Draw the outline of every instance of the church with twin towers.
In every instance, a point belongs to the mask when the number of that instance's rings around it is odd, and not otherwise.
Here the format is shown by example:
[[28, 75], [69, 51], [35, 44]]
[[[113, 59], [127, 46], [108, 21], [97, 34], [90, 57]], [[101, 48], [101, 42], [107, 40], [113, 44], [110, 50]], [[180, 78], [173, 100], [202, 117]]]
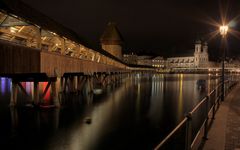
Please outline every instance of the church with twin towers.
[[202, 40], [197, 40], [195, 43], [195, 48], [193, 54], [189, 56], [179, 57], [173, 57], [167, 58], [167, 62], [166, 66], [169, 68], [204, 68], [209, 66], [209, 59], [208, 50], [208, 46], [207, 42], [201, 41]]

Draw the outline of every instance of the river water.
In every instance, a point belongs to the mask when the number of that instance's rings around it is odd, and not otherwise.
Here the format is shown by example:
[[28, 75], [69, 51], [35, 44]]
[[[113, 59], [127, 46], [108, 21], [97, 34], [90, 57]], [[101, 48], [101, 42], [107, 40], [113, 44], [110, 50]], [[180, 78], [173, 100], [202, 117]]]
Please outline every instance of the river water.
[[[62, 95], [62, 100], [63, 106], [59, 109], [39, 109], [23, 107], [28, 98], [21, 93], [18, 94], [18, 108], [10, 108], [9, 106], [11, 87], [11, 80], [6, 78], [1, 78], [0, 83], [0, 141], [1, 149], [49, 150], [114, 150], [141, 149], [145, 150], [152, 149], [184, 118], [185, 114], [191, 110], [219, 81], [213, 75], [203, 74], [157, 74], [153, 75], [145, 74], [138, 74], [127, 77], [119, 84], [112, 85], [107, 87], [102, 94], [96, 95], [92, 94], [87, 96], [71, 93]], [[21, 83], [31, 97], [33, 91], [33, 82]], [[206, 80], [206, 88], [202, 89], [197, 86], [197, 81], [201, 79]], [[48, 91], [44, 99], [45, 103], [50, 103], [51, 99], [51, 91]], [[44, 89], [46, 83], [40, 83], [41, 93]], [[91, 122], [87, 123], [85, 118], [89, 118]]]

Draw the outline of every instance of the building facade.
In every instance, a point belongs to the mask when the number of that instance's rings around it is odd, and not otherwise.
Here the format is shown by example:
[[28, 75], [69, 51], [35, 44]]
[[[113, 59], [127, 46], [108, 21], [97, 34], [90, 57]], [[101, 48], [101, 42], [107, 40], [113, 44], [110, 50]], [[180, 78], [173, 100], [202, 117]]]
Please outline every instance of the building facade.
[[165, 59], [161, 56], [154, 57], [150, 56], [139, 56], [131, 54], [129, 55], [124, 55], [124, 61], [127, 63], [131, 64], [146, 65], [155, 67], [161, 69], [168, 68], [166, 69], [177, 68], [203, 68], [207, 67], [211, 64], [209, 61], [208, 49], [208, 45], [207, 42], [203, 42], [199, 40], [198, 39], [195, 43], [195, 47], [193, 51], [192, 55], [187, 56], [183, 57], [170, 57]]
[[175, 57], [167, 58], [166, 63], [167, 68], [193, 68], [195, 67], [194, 58], [193, 56], [188, 56], [190, 57]]
[[152, 66], [154, 67], [161, 68], [165, 68], [166, 66], [166, 62], [162, 56], [156, 56], [158, 57], [154, 57], [152, 60]]
[[167, 58], [166, 63], [167, 68], [203, 68], [208, 66], [209, 65], [209, 61], [208, 48], [207, 42], [202, 43], [200, 40], [197, 40], [195, 44], [195, 47], [193, 55], [184, 57], [173, 57]]
[[139, 65], [152, 66], [152, 56], [138, 56], [137, 59], [137, 64]]
[[123, 57], [123, 61], [127, 63], [128, 64], [132, 64], [136, 65], [138, 61], [138, 56], [136, 54], [132, 53], [130, 54], [124, 54]]

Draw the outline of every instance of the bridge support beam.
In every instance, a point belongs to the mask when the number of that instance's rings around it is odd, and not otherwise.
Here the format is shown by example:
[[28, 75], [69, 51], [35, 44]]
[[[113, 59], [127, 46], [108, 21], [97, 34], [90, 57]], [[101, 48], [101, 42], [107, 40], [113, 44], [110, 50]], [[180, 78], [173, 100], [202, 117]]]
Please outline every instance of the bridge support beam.
[[87, 77], [86, 82], [84, 86], [84, 93], [87, 94], [94, 92], [93, 91], [93, 77], [91, 76], [87, 76], [86, 79]]
[[59, 108], [60, 106], [59, 91], [59, 86], [58, 88], [57, 84], [60, 83], [60, 78], [57, 78], [56, 81], [54, 81], [51, 83], [52, 93], [53, 102], [55, 106], [55, 107]]
[[16, 106], [17, 102], [17, 98], [18, 90], [17, 83], [14, 81], [12, 81], [12, 88], [11, 93], [10, 106], [12, 107]]
[[74, 86], [73, 82], [74, 84], [74, 80], [73, 76], [69, 76], [69, 79], [67, 83], [68, 83], [69, 91], [72, 93], [74, 90]]
[[19, 123], [18, 119], [18, 115], [17, 108], [13, 107], [11, 107], [10, 110], [11, 118], [12, 132], [16, 132], [18, 125], [18, 121]]
[[60, 92], [63, 93], [64, 92], [64, 88], [65, 78], [63, 77], [61, 77], [60, 86]]
[[78, 93], [81, 93], [85, 84], [86, 84], [87, 78], [84, 76], [77, 76], [77, 89]]
[[107, 77], [108, 78], [106, 74], [103, 74], [101, 80], [103, 86], [106, 87], [108, 83], [107, 81]]
[[68, 84], [68, 77], [63, 77], [63, 92], [66, 93], [67, 92]]
[[33, 99], [34, 101], [34, 105], [39, 105], [40, 101], [39, 100], [40, 96], [39, 98], [39, 82], [35, 81], [34, 84], [34, 95]]
[[53, 115], [53, 119], [54, 131], [56, 131], [59, 127], [59, 119], [60, 109], [55, 109]]
[[88, 79], [89, 83], [89, 93], [92, 93], [93, 91], [94, 86], [93, 85], [93, 76], [90, 76], [88, 77], [89, 81]]
[[78, 80], [78, 76], [73, 76], [73, 80], [72, 84], [73, 88], [73, 92], [77, 92], [77, 86]]

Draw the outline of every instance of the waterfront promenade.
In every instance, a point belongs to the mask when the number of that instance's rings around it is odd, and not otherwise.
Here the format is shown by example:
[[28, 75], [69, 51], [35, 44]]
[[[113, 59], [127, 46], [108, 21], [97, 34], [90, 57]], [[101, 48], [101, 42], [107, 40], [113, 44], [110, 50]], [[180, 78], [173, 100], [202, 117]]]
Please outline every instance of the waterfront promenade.
[[201, 149], [206, 150], [240, 150], [240, 95], [239, 93], [240, 89], [240, 85], [238, 84], [226, 97], [224, 102], [222, 102], [219, 109], [216, 114], [215, 119], [212, 125], [209, 130], [208, 136], [208, 140], [205, 141], [205, 143]]

